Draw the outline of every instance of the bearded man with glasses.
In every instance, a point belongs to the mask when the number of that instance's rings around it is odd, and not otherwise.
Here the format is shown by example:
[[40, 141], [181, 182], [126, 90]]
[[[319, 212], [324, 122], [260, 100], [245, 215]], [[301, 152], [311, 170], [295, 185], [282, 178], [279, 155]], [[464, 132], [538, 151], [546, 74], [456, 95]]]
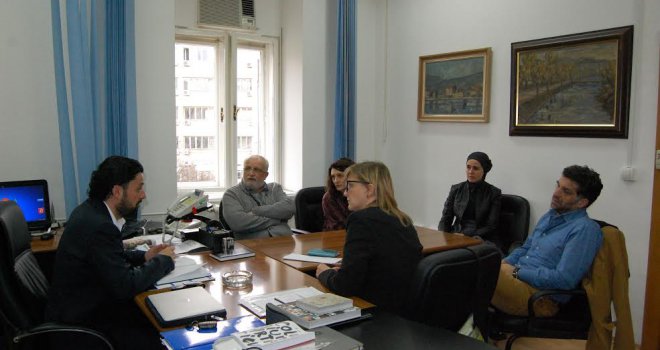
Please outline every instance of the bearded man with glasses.
[[236, 240], [289, 235], [293, 234], [287, 222], [295, 214], [295, 207], [292, 199], [285, 194], [280, 184], [276, 183], [266, 183], [269, 163], [263, 156], [254, 155], [247, 158], [244, 163], [242, 182], [226, 191], [222, 200], [222, 213], [227, 223], [235, 235]]

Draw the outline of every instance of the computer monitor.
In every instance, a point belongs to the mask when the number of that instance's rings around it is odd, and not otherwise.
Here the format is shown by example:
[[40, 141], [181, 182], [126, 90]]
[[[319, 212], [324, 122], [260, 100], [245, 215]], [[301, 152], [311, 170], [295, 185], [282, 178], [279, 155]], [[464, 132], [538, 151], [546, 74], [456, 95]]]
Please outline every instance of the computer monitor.
[[27, 222], [29, 231], [46, 231], [51, 225], [52, 220], [51, 218], [50, 205], [47, 181], [42, 179], [40, 180], [28, 180], [20, 181], [0, 182], [0, 201], [14, 200], [21, 209]]

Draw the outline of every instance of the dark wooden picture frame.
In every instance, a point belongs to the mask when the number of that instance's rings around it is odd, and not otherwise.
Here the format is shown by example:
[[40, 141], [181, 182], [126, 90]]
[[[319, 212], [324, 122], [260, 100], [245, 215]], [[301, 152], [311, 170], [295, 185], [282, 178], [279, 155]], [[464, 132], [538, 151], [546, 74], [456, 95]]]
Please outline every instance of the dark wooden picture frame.
[[491, 49], [486, 48], [472, 50], [424, 56], [419, 56], [418, 112], [417, 117], [418, 121], [467, 122], [485, 123], [489, 121]]
[[509, 136], [519, 136], [598, 137], [603, 138], [628, 138], [629, 111], [632, 61], [633, 26], [620, 27], [576, 34], [512, 43], [511, 48], [511, 99]]

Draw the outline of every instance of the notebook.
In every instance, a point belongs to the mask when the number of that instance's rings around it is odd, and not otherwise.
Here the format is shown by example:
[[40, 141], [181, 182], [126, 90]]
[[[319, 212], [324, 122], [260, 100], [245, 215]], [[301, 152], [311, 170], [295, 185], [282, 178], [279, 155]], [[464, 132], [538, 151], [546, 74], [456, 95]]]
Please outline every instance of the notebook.
[[226, 317], [226, 311], [223, 305], [215, 299], [202, 287], [191, 287], [147, 296], [146, 303], [149, 308], [163, 328], [184, 325], [188, 324], [193, 321], [210, 320], [211, 316]]
[[5, 182], [0, 182], [0, 201], [5, 201], [12, 200], [17, 203], [23, 213], [28, 225], [28, 229], [32, 232], [41, 232], [48, 231], [52, 223], [48, 190], [48, 185], [46, 180], [41, 179], [39, 180], [29, 180]]

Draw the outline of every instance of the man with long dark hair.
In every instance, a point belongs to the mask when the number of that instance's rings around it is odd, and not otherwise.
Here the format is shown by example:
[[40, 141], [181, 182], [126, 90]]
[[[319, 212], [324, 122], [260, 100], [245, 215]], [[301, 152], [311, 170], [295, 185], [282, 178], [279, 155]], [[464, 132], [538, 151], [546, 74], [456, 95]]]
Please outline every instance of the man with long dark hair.
[[[119, 156], [111, 156], [102, 162], [92, 174], [88, 192], [89, 198], [72, 212], [59, 244], [46, 313], [47, 320], [79, 325], [99, 330], [108, 337], [117, 349], [162, 349], [158, 333], [136, 306], [133, 300], [135, 295], [148, 289], [174, 268], [172, 247], [158, 244], [147, 251], [125, 251], [122, 242], [121, 228], [125, 222], [124, 217], [135, 211], [145, 197], [143, 167], [137, 160]], [[94, 348], [96, 344], [86, 343], [86, 339], [77, 336], [52, 338], [57, 347], [83, 349]]]

